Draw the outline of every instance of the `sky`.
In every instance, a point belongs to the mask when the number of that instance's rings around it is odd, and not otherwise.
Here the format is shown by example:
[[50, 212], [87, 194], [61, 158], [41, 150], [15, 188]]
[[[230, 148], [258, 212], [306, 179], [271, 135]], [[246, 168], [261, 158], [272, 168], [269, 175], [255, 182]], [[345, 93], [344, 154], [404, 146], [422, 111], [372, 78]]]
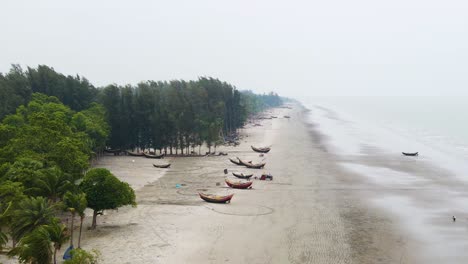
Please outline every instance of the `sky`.
[[464, 0], [311, 0], [307, 1], [245, 0], [173, 0], [169, 1], [149, 0], [123, 1], [118, 0], [80, 1], [46, 0], [36, 1], [14, 0], [2, 0], [0, 11], [0, 72], [7, 72], [12, 64], [35, 67], [40, 64], [45, 64], [64, 74], [84, 76], [97, 86], [112, 84], [134, 84], [146, 80], [194, 79], [200, 76], [211, 76], [228, 82], [240, 89], [250, 89], [257, 92], [275, 91], [284, 96], [299, 98], [303, 96], [344, 95], [459, 95], [468, 96], [468, 1]]

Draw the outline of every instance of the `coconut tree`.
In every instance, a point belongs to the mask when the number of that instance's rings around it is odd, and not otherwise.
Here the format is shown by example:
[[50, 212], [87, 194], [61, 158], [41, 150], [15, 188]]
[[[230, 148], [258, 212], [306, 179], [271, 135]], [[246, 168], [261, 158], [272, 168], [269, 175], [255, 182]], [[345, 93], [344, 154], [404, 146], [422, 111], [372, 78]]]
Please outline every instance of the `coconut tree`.
[[49, 234], [50, 241], [53, 243], [54, 250], [53, 255], [54, 264], [58, 263], [57, 262], [56, 257], [57, 253], [61, 248], [63, 244], [67, 242], [70, 238], [69, 234], [68, 234], [66, 226], [56, 221], [53, 222], [53, 223], [47, 226], [45, 226], [45, 228]]
[[81, 220], [80, 227], [79, 239], [78, 243], [78, 247], [80, 247], [81, 234], [82, 230], [82, 226], [85, 214], [84, 213], [85, 210], [87, 206], [86, 195], [83, 193], [74, 194], [70, 192], [67, 192], [64, 196], [63, 201], [67, 210], [70, 211], [72, 219], [71, 221], [71, 225], [70, 234], [71, 232], [70, 244], [71, 248], [73, 246], [74, 220], [76, 214], [77, 212], [80, 216]]
[[27, 198], [21, 201], [13, 212], [11, 226], [12, 238], [18, 241], [27, 234], [31, 233], [39, 226], [51, 224], [55, 220], [54, 213], [54, 206], [50, 206], [46, 198], [40, 197], [30, 197], [32, 198]]
[[38, 264], [47, 264], [51, 263], [52, 257], [51, 241], [49, 233], [46, 226], [39, 226], [31, 232], [24, 236], [19, 241], [17, 246], [7, 254], [10, 256], [18, 256], [19, 263]]

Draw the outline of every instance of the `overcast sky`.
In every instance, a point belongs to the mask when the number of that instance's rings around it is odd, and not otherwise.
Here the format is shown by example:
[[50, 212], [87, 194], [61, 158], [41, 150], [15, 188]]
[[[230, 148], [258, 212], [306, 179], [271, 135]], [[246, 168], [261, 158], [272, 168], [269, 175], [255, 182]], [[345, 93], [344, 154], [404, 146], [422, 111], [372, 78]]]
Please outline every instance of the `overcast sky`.
[[221, 0], [119, 1], [115, 0], [41, 1], [3, 0], [0, 6], [0, 72], [7, 72], [12, 63], [31, 66], [46, 64], [65, 74], [79, 74], [85, 76], [95, 85], [136, 83], [143, 80], [195, 79], [199, 76], [213, 76], [229, 82], [241, 89], [251, 89], [258, 92], [275, 91], [285, 96], [318, 95], [468, 95], [468, 0], [311, 0], [307, 1], [241, 0]]

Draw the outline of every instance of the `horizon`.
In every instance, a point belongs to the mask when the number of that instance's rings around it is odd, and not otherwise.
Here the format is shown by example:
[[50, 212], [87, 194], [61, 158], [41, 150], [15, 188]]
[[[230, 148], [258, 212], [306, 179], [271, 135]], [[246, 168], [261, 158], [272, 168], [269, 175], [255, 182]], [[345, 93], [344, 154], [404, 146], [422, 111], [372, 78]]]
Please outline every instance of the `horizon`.
[[0, 22], [5, 25], [3, 34], [5, 41], [0, 44], [0, 72], [7, 72], [12, 64], [27, 66], [47, 65], [64, 74], [85, 76], [94, 86], [135, 84], [147, 80], [193, 80], [200, 76], [210, 76], [230, 83], [240, 90], [251, 90], [259, 93], [276, 92], [283, 96], [297, 98], [305, 94], [313, 96], [442, 96], [467, 96], [468, 44], [468, 3], [454, 0], [444, 2], [415, 0], [411, 2], [400, 0], [389, 3], [377, 3], [367, 0], [350, 3], [340, 0], [323, 3], [271, 1], [224, 3], [208, 0], [195, 2], [177, 1], [166, 3], [144, 1], [137, 4], [120, 1], [82, 2], [74, 4], [53, 0], [37, 2], [16, 1], [6, 3], [0, 11]]

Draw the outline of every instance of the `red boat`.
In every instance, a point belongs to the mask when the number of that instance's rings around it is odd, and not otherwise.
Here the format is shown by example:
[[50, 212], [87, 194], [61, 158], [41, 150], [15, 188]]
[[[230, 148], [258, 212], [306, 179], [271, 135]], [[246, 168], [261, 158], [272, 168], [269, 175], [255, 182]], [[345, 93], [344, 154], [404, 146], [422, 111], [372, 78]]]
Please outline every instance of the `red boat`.
[[253, 182], [251, 181], [232, 181], [228, 179], [225, 179], [226, 184], [230, 187], [233, 188], [240, 189], [244, 189], [251, 188], [251, 186]]
[[215, 203], [230, 203], [230, 201], [234, 195], [235, 194], [225, 195], [227, 196], [215, 195], [209, 194], [199, 193], [200, 198], [208, 202]]

